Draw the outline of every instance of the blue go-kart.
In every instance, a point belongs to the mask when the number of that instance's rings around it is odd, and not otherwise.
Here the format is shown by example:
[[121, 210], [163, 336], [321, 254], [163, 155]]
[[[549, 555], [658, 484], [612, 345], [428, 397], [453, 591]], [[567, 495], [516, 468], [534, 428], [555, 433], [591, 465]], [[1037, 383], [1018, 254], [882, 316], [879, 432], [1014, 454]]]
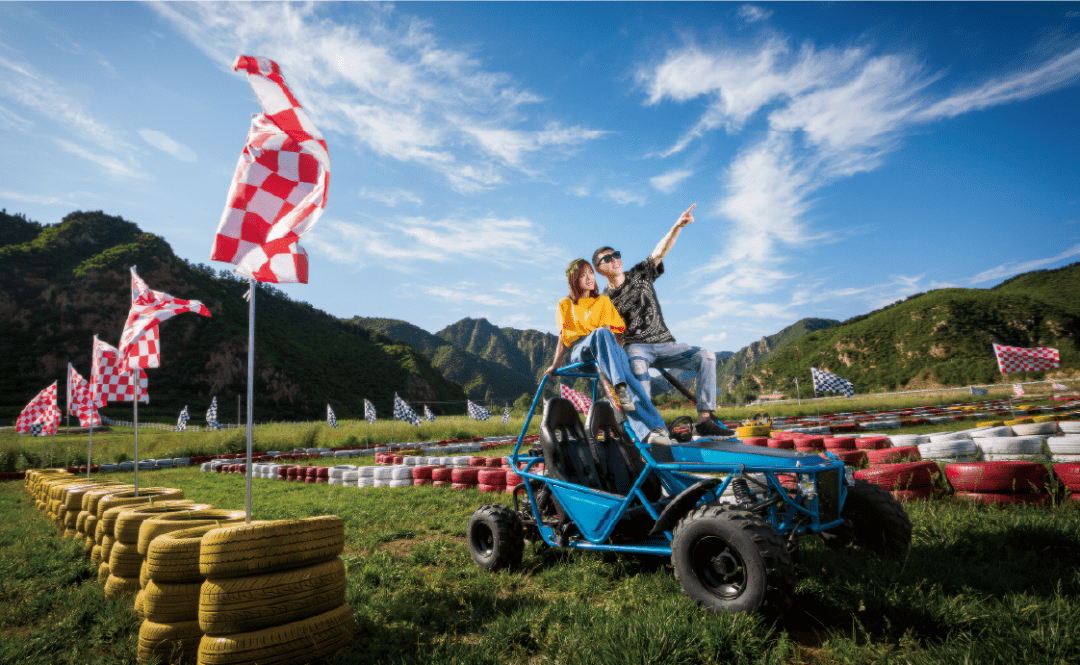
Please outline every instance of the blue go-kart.
[[591, 363], [579, 363], [557, 370], [556, 376], [592, 380], [593, 403], [583, 424], [572, 402], [559, 396], [544, 401], [538, 444], [523, 452], [525, 435], [542, 397], [548, 377], [543, 378], [508, 463], [524, 480], [514, 491], [514, 509], [501, 504], [482, 505], [470, 518], [467, 531], [468, 548], [476, 563], [486, 569], [514, 568], [521, 562], [526, 539], [555, 547], [669, 557], [683, 592], [704, 606], [717, 612], [751, 612], [778, 617], [789, 606], [796, 579], [793, 558], [801, 535], [818, 534], [833, 548], [854, 547], [882, 555], [903, 556], [911, 541], [911, 523], [901, 504], [882, 488], [854, 478], [851, 469], [830, 453], [816, 454], [746, 445], [734, 440], [680, 438], [675, 446], [644, 445], [629, 429], [615, 399], [597, 400], [601, 385], [610, 399], [612, 387]]

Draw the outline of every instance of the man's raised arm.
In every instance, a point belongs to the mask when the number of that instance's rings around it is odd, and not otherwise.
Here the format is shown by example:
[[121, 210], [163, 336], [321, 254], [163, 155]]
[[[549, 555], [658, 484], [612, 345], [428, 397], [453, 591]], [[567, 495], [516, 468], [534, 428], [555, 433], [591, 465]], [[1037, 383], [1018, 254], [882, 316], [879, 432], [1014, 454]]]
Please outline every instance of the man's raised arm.
[[662, 239], [650, 255], [654, 264], [659, 264], [673, 246], [677, 238], [683, 227], [694, 221], [692, 211], [697, 204], [693, 204], [689, 209], [684, 212], [666, 235]]

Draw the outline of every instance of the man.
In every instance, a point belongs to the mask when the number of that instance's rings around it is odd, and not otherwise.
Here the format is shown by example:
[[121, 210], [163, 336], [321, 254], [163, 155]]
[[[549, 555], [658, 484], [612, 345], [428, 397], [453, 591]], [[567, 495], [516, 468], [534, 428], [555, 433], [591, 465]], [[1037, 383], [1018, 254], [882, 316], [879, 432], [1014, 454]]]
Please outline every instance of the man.
[[732, 436], [733, 432], [717, 424], [711, 416], [716, 407], [716, 358], [714, 353], [700, 347], [677, 343], [664, 322], [661, 309], [652, 283], [664, 272], [663, 259], [673, 246], [682, 229], [694, 220], [692, 214], [695, 204], [683, 214], [646, 259], [636, 265], [628, 272], [623, 272], [621, 254], [610, 247], [601, 247], [593, 253], [592, 262], [596, 270], [607, 279], [608, 284], [603, 293], [609, 297], [626, 324], [623, 342], [633, 373], [648, 393], [650, 389], [649, 367], [653, 365], [665, 368], [693, 370], [697, 373], [697, 397], [698, 419], [694, 427], [694, 435], [698, 437], [717, 436]]

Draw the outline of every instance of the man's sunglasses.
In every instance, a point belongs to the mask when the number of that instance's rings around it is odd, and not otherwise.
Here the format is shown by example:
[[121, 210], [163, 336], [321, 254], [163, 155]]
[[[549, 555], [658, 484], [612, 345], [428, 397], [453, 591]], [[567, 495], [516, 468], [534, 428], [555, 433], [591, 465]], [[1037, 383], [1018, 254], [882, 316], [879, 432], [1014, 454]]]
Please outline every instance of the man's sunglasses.
[[613, 252], [613, 253], [601, 256], [598, 260], [598, 265], [603, 264], [616, 259], [621, 259], [621, 253], [618, 251]]

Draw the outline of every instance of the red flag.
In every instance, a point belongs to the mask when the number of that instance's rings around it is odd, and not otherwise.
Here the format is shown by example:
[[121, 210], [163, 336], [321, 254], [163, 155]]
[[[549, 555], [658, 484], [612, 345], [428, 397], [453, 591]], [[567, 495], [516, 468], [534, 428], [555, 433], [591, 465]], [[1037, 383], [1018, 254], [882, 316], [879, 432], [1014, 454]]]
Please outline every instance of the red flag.
[[49, 387], [41, 391], [22, 411], [16, 422], [16, 433], [31, 433], [35, 425], [41, 428], [33, 433], [41, 435], [55, 434], [61, 418], [61, 413], [57, 405], [57, 396], [56, 392], [57, 382], [54, 381]]
[[592, 400], [587, 397], [583, 394], [561, 383], [560, 388], [560, 393], [562, 397], [570, 400], [578, 411], [587, 413], [592, 405]]
[[155, 368], [160, 366], [160, 349], [158, 341], [158, 324], [180, 313], [193, 312], [209, 317], [210, 313], [200, 301], [179, 299], [164, 293], [151, 290], [132, 267], [132, 306], [120, 340], [119, 351], [124, 366], [134, 368]]
[[993, 349], [996, 356], [1000, 372], [1005, 373], [1024, 371], [1037, 371], [1057, 368], [1059, 364], [1059, 351], [1054, 348], [1046, 347], [1024, 348], [993, 344]]
[[211, 258], [236, 265], [235, 273], [263, 282], [284, 283], [308, 283], [308, 256], [297, 241], [314, 226], [326, 206], [330, 164], [326, 143], [288, 87], [277, 64], [266, 58], [241, 55], [234, 64], [234, 70], [244, 69], [264, 113], [254, 116], [245, 147], [238, 163], [215, 238]]
[[100, 420], [89, 385], [69, 363], [67, 394], [68, 398], [67, 403], [68, 413], [77, 417], [81, 426], [100, 425]]
[[[94, 401], [97, 408], [105, 407], [109, 401], [133, 401], [135, 390], [135, 372], [128, 369], [121, 364], [117, 349], [95, 337], [90, 386]], [[149, 403], [147, 374], [142, 370], [137, 370], [139, 378], [139, 402]]]
[[1019, 397], [1024, 396], [1025, 392], [1021, 384], [1013, 384], [1013, 392], [1015, 396]]

